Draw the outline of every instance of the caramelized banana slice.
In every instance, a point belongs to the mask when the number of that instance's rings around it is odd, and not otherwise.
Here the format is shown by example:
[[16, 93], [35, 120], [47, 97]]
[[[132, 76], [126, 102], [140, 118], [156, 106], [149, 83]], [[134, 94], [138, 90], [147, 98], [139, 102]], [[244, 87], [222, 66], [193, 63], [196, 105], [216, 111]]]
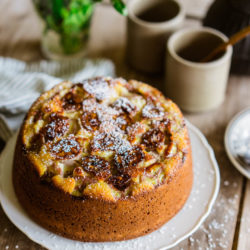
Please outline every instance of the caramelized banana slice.
[[57, 137], [63, 136], [69, 129], [69, 118], [59, 115], [55, 113], [52, 113], [49, 117], [48, 123], [45, 126], [42, 130], [41, 132], [45, 139], [45, 141], [51, 141], [55, 139]]
[[74, 158], [80, 153], [81, 149], [81, 148], [79, 144], [74, 137], [71, 136], [71, 137], [61, 139], [51, 146], [51, 154], [57, 159], [65, 160]]
[[131, 176], [127, 174], [121, 174], [119, 175], [115, 175], [110, 177], [109, 179], [109, 183], [110, 183], [116, 188], [121, 191], [123, 191], [130, 185], [131, 181]]
[[80, 163], [83, 169], [87, 172], [95, 176], [100, 179], [105, 179], [109, 177], [111, 175], [110, 166], [109, 162], [97, 156], [96, 156], [92, 155], [94, 156], [84, 157], [80, 160]]
[[119, 111], [121, 113], [125, 113], [131, 116], [131, 117], [135, 114], [137, 110], [136, 106], [125, 97], [121, 97], [115, 101], [112, 105], [112, 107]]
[[77, 111], [81, 109], [82, 108], [82, 104], [84, 97], [84, 92], [82, 89], [82, 84], [76, 84], [76, 85], [72, 87], [68, 93], [64, 95], [64, 96], [62, 99], [62, 106], [64, 110], [69, 111]]
[[84, 112], [81, 118], [81, 122], [83, 127], [89, 131], [95, 131], [99, 128], [100, 122], [98, 119], [97, 114], [95, 113]]
[[152, 128], [154, 129], [151, 129], [145, 133], [143, 134], [142, 139], [142, 143], [146, 146], [148, 150], [154, 150], [159, 146], [164, 143], [165, 139], [165, 135], [164, 134], [161, 130], [157, 128]]
[[136, 146], [123, 153], [115, 155], [114, 160], [114, 165], [119, 173], [125, 173], [130, 175], [135, 170], [139, 163], [143, 161], [145, 157], [145, 155], [141, 147], [140, 146]]
[[146, 130], [147, 126], [145, 124], [138, 122], [135, 123], [130, 126], [126, 128], [126, 131], [128, 135], [128, 140], [129, 140], [131, 144], [136, 144], [140, 143], [142, 135], [142, 134], [146, 132]]

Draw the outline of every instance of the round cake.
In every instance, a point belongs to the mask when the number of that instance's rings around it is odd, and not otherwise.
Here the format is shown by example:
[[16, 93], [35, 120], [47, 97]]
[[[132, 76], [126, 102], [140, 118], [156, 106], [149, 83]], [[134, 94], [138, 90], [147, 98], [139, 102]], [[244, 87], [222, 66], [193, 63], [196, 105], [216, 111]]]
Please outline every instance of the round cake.
[[176, 104], [166, 98], [156, 89], [146, 84], [133, 80], [129, 81], [119, 78], [100, 77], [86, 80], [80, 83], [63, 82], [41, 95], [32, 106], [25, 118], [18, 137], [15, 153], [13, 171], [13, 181], [16, 194], [21, 204], [32, 218], [39, 224], [51, 231], [68, 238], [83, 241], [117, 241], [129, 239], [144, 235], [157, 229], [173, 217], [182, 207], [190, 194], [193, 177], [191, 151], [188, 133], [183, 116]]

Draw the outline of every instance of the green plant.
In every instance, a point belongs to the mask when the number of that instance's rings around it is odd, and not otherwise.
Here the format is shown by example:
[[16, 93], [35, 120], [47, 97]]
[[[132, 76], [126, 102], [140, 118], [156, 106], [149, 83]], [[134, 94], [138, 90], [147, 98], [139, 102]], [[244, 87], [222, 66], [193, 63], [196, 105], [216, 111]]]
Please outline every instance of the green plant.
[[[60, 35], [60, 40], [64, 53], [68, 54], [77, 52], [82, 47], [83, 41], [88, 38], [88, 33], [89, 27], [95, 4], [103, 0], [33, 0], [34, 3], [40, 15], [44, 20], [46, 24], [45, 32], [49, 30], [53, 30]], [[115, 9], [122, 14], [125, 15], [127, 14], [127, 10], [125, 5], [122, 0], [110, 0]]]

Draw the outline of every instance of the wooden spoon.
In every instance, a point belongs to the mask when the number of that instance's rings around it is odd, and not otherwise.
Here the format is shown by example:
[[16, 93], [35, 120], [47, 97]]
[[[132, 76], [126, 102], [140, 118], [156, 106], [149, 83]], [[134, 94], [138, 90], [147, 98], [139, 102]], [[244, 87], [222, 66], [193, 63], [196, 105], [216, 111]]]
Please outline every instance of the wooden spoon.
[[229, 45], [233, 45], [244, 38], [248, 35], [250, 34], [250, 26], [248, 26], [246, 27], [232, 36], [230, 38], [227, 42], [224, 42], [217, 47], [213, 50], [205, 57], [200, 60], [200, 62], [204, 62], [203, 63], [211, 61], [214, 58], [218, 55], [226, 50]]

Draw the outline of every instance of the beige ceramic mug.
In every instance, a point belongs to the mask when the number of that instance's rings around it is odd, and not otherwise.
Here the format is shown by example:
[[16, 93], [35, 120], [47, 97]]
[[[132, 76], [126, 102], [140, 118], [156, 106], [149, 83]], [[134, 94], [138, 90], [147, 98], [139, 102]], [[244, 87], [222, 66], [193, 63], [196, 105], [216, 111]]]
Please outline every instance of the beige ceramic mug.
[[136, 69], [144, 72], [153, 73], [157, 73], [162, 71], [165, 57], [165, 44], [168, 37], [181, 26], [184, 19], [184, 11], [182, 5], [178, 2], [174, 0], [131, 0], [128, 6], [127, 33], [127, 59], [130, 65]]
[[172, 35], [169, 39], [167, 45], [166, 65], [165, 74], [166, 72], [165, 83], [166, 95], [177, 103], [181, 109], [191, 112], [201, 112], [213, 109], [219, 106], [224, 100], [231, 61], [232, 51], [232, 46], [229, 46], [225, 52], [210, 62], [204, 63], [198, 62], [207, 55], [217, 46], [228, 39], [225, 35], [218, 31], [210, 28], [199, 27], [197, 28], [189, 28], [180, 30]]

